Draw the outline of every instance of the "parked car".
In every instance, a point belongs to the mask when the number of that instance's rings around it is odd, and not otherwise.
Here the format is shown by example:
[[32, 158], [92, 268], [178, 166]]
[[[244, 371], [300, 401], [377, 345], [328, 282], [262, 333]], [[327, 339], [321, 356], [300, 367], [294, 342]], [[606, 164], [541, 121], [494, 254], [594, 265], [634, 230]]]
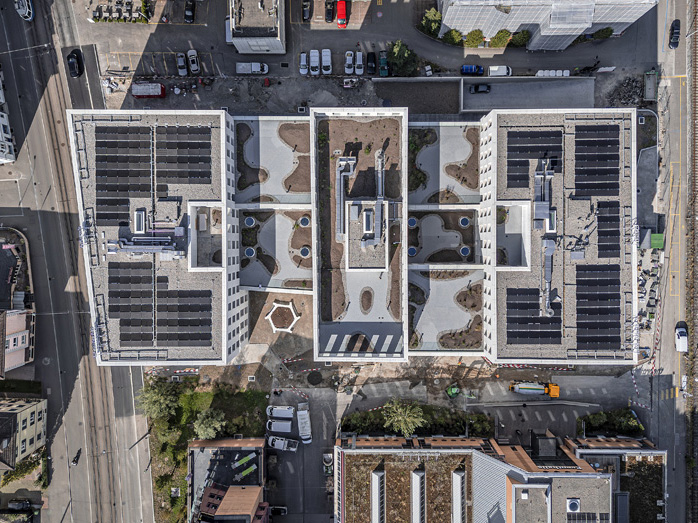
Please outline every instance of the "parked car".
[[280, 420], [272, 419], [267, 421], [266, 427], [267, 431], [273, 432], [288, 433], [292, 432], [292, 420]]
[[328, 75], [332, 74], [332, 70], [331, 53], [330, 49], [323, 49], [321, 55], [322, 67], [321, 65], [322, 74]]
[[189, 50], [187, 53], [187, 59], [190, 71], [192, 75], [196, 75], [200, 74], [201, 70], [198, 54], [196, 50]]
[[670, 49], [675, 49], [679, 46], [680, 38], [680, 20], [676, 18], [672, 23], [670, 31], [670, 35], [669, 46]]
[[268, 406], [266, 410], [267, 417], [274, 418], [293, 419], [295, 411], [295, 408], [291, 406]]
[[488, 93], [490, 92], [490, 85], [486, 84], [474, 84], [470, 86], [469, 90], [471, 94]]
[[357, 75], [364, 75], [364, 71], [363, 52], [357, 50], [355, 58], [355, 63], [354, 67], [356, 76]]
[[193, 0], [186, 0], [185, 4], [184, 17], [184, 21], [187, 23], [194, 23], [195, 19], [196, 2]]
[[379, 54], [379, 77], [387, 77], [389, 73], [387, 58], [387, 51], [381, 50]]
[[70, 76], [74, 78], [80, 77], [84, 71], [84, 65], [81, 52], [79, 49], [75, 49], [67, 55], [66, 60]]
[[345, 54], [345, 63], [344, 68], [345, 74], [349, 75], [353, 74], [354, 70], [354, 53], [351, 51], [347, 51]]
[[325, 19], [326, 23], [332, 23], [334, 20], [334, 0], [327, 0], [325, 3]]
[[687, 331], [681, 322], [675, 329], [675, 349], [677, 352], [681, 352], [685, 353], [688, 352], [688, 342]]
[[347, 19], [346, 0], [337, 0], [337, 24], [339, 28], [346, 28], [347, 23]]
[[282, 516], [287, 515], [288, 511], [286, 506], [272, 506], [271, 505], [270, 510], [271, 515], [277, 515]]
[[309, 67], [311, 76], [316, 76], [320, 74], [320, 56], [318, 50], [311, 50], [309, 54], [309, 63], [310, 63]]
[[188, 76], [187, 62], [185, 53], [180, 52], [176, 54], [176, 60], [177, 72], [179, 76]]
[[307, 76], [308, 74], [309, 69], [308, 64], [308, 57], [307, 53], [304, 52], [300, 54], [299, 71], [299, 73], [304, 76]]
[[366, 70], [367, 74], [372, 75], [376, 73], [376, 54], [373, 52], [369, 52], [368, 54], [367, 52]]
[[303, 0], [302, 3], [302, 18], [304, 22], [306, 22], [310, 21], [311, 15], [311, 1], [309, 0]]
[[460, 71], [461, 75], [470, 76], [480, 76], [484, 75], [484, 67], [477, 65], [462, 65]]

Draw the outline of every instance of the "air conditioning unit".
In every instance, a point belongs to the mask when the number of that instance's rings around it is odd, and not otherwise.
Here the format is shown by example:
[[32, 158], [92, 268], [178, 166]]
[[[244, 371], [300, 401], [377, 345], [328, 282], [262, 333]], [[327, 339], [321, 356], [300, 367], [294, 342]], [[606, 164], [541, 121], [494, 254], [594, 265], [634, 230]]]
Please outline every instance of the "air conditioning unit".
[[577, 498], [568, 498], [567, 501], [567, 512], [570, 513], [577, 513], [581, 511], [580, 500]]

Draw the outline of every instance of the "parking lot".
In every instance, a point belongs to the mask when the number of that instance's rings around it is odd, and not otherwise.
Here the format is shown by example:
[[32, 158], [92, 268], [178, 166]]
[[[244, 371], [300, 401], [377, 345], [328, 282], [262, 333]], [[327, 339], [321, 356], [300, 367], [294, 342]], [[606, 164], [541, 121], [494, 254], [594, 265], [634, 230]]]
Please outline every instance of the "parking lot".
[[[310, 414], [312, 429], [312, 443], [307, 445], [300, 444], [297, 452], [268, 450], [267, 456], [276, 456], [276, 463], [268, 459], [267, 480], [268, 487], [267, 500], [272, 506], [286, 506], [288, 510], [287, 516], [274, 516], [274, 523], [327, 523], [332, 513], [332, 495], [327, 489], [329, 476], [324, 475], [322, 460], [322, 453], [331, 453], [334, 445], [336, 421], [334, 411], [336, 404], [336, 393], [330, 389], [304, 389], [300, 391], [309, 395]], [[295, 407], [305, 399], [291, 392], [285, 392], [280, 396], [271, 395], [270, 405], [290, 405]], [[295, 439], [299, 441], [297, 417], [293, 419], [293, 429], [291, 434], [274, 433], [274, 435]]]
[[[123, 71], [133, 71], [136, 76], [148, 76], [152, 75], [163, 76], [178, 76], [176, 60], [176, 52], [147, 52], [143, 53], [127, 52], [116, 52], [106, 54], [106, 66], [108, 70]], [[211, 76], [215, 74], [214, 61], [213, 54], [206, 52], [197, 52], [201, 66], [201, 72], [200, 76]], [[184, 49], [180, 52], [184, 52], [188, 49]]]

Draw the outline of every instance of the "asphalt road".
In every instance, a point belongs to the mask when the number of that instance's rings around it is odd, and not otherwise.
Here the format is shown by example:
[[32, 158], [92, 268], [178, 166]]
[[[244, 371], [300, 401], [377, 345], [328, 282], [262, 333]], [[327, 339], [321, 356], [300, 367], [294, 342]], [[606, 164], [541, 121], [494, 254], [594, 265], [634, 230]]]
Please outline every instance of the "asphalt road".
[[[72, 107], [101, 108], [103, 104], [93, 46], [83, 46], [87, 74], [71, 83], [66, 81], [64, 55], [79, 43], [69, 3], [36, 3], [37, 15], [34, 23], [26, 24], [17, 16], [10, 0], [0, 0], [0, 60], [4, 71], [9, 114], [19, 152], [18, 160], [13, 164], [0, 167], [0, 223], [19, 228], [28, 236], [37, 306], [35, 378], [41, 381], [48, 401], [48, 431], [51, 462], [51, 484], [44, 496], [43, 522], [130, 522], [153, 521], [152, 498], [145, 420], [134, 409], [134, 393], [142, 384], [141, 370], [98, 368], [90, 355], [89, 322], [85, 300], [83, 265], [79, 260], [75, 198], [65, 124], [65, 110]], [[80, 449], [82, 455], [76, 467], [68, 465]]]

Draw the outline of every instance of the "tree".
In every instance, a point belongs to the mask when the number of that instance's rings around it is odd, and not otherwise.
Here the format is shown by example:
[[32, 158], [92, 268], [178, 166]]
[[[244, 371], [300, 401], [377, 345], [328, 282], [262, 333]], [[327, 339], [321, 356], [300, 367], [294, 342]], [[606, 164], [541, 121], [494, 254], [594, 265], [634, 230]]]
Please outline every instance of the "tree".
[[601, 29], [593, 33], [593, 39], [597, 40], [602, 39], [606, 39], [612, 36], [614, 32], [613, 28], [609, 27], [608, 27]]
[[503, 29], [498, 31], [495, 36], [490, 39], [490, 47], [495, 48], [501, 48], [506, 47], [511, 37], [511, 33], [507, 30]]
[[458, 45], [458, 46], [462, 45], [463, 35], [459, 31], [455, 29], [451, 29], [442, 36], [442, 41], [448, 44], [453, 45]]
[[394, 76], [413, 76], [417, 68], [417, 58], [414, 52], [405, 44], [400, 39], [392, 44], [389, 50], [387, 59]]
[[513, 47], [525, 47], [529, 41], [531, 36], [530, 32], [527, 30], [523, 30], [515, 34], [514, 34], [509, 43]]
[[193, 428], [197, 438], [202, 439], [215, 439], [219, 433], [223, 430], [226, 424], [225, 419], [225, 414], [219, 410], [210, 408], [198, 414], [197, 420], [193, 423]]
[[419, 29], [424, 33], [428, 35], [433, 37], [437, 37], [440, 30], [441, 25], [442, 17], [441, 13], [435, 8], [431, 8], [425, 12], [424, 16], [420, 25], [419, 24]]
[[422, 409], [416, 405], [403, 402], [398, 399], [391, 399], [385, 406], [382, 412], [385, 421], [383, 427], [389, 428], [401, 434], [406, 438], [412, 435], [416, 429], [424, 425], [425, 421]]
[[175, 414], [178, 403], [179, 391], [177, 385], [163, 380], [153, 380], [144, 386], [138, 396], [138, 403], [148, 417], [152, 419], [158, 419], [167, 418]]
[[464, 42], [465, 47], [474, 48], [479, 47], [482, 43], [484, 39], [484, 34], [480, 29], [476, 29], [469, 32], [466, 36]]

